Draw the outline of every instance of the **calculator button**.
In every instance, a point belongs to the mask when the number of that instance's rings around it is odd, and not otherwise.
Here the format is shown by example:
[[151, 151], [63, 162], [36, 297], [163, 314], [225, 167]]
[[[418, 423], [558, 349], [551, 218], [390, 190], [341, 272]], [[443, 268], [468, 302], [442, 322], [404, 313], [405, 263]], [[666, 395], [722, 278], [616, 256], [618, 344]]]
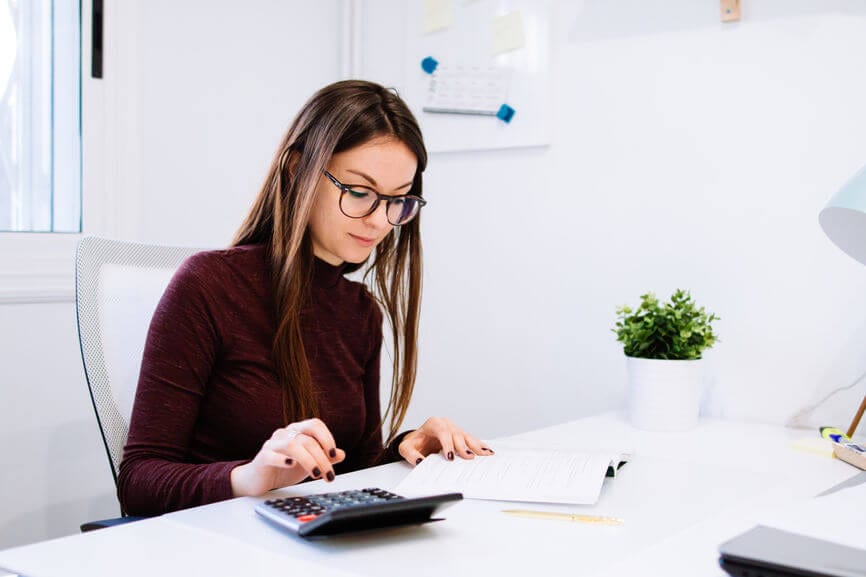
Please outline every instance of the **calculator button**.
[[305, 515], [300, 515], [296, 517], [297, 520], [302, 523], [308, 522], [313, 520], [317, 518], [319, 516], [316, 514], [303, 514]]

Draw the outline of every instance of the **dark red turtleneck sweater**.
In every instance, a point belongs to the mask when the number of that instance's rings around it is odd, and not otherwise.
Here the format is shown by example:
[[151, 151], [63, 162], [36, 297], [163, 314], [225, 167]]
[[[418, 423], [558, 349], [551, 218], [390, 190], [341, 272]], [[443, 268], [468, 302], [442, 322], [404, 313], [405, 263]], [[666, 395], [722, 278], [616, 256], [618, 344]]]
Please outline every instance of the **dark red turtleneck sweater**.
[[[157, 307], [147, 337], [128, 439], [119, 473], [118, 492], [123, 511], [132, 515], [152, 515], [231, 498], [230, 470], [251, 460], [275, 430], [282, 426], [282, 399], [271, 354], [275, 328], [270, 270], [263, 245], [251, 245], [194, 255], [178, 270]], [[302, 312], [302, 332], [321, 418], [333, 433], [338, 447], [347, 452], [347, 460], [336, 466], [337, 474], [373, 465], [381, 452], [379, 378], [382, 313], [364, 286], [342, 277], [342, 270], [316, 258], [310, 301]]]

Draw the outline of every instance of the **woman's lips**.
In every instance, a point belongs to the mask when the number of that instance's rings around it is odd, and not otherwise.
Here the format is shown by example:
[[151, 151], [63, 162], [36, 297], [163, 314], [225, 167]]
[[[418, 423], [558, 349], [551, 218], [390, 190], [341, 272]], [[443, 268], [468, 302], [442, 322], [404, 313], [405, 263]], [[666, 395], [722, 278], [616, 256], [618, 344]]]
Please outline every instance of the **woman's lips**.
[[352, 238], [362, 246], [367, 247], [373, 246], [375, 243], [375, 238], [369, 238], [349, 233]]

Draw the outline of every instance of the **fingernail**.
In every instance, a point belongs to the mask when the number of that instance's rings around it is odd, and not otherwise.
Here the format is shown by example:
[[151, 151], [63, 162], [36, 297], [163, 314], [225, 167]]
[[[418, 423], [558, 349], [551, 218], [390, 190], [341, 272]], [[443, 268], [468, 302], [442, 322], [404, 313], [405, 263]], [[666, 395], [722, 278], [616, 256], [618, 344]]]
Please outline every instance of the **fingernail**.
[[416, 459], [415, 463], [416, 465], [420, 464], [423, 460], [423, 459], [424, 458], [420, 457]]
[[468, 455], [472, 455], [473, 454], [471, 450], [467, 450], [466, 452]]
[[447, 459], [449, 460], [453, 460], [454, 459], [454, 455], [452, 451], [449, 451], [447, 455]]
[[329, 482], [333, 481], [335, 477], [334, 473], [332, 471], [328, 471], [326, 474], [326, 477]]
[[289, 458], [287, 458], [285, 459], [285, 463], [288, 467], [289, 466], [293, 465], [293, 459]]
[[321, 472], [319, 468], [317, 467], [315, 467], [312, 471], [313, 476], [315, 477], [319, 477], [321, 476]]
[[337, 455], [336, 449], [332, 448], [329, 452], [329, 456], [334, 459]]
[[495, 454], [495, 452], [491, 449], [485, 447], [484, 450], [490, 452], [491, 454]]

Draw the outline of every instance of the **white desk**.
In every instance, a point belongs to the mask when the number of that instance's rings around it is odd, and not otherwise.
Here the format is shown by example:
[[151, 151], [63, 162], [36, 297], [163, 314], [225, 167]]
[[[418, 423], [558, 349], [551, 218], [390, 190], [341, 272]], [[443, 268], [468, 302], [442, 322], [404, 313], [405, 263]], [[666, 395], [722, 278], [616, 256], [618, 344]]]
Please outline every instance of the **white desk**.
[[[607, 480], [598, 504], [591, 506], [532, 505], [527, 507], [615, 516], [626, 520], [622, 527], [509, 517], [500, 512], [514, 504], [466, 500], [448, 509], [443, 523], [309, 542], [288, 535], [261, 521], [252, 510], [257, 499], [241, 498], [129, 525], [0, 552], [0, 566], [34, 577], [57, 575], [170, 575], [211, 574], [278, 575], [287, 574], [403, 576], [407, 574], [444, 576], [479, 575], [609, 575], [722, 576], [717, 564], [717, 544], [756, 524], [765, 508], [798, 498], [814, 495], [857, 474], [856, 469], [842, 462], [791, 449], [791, 442], [808, 434], [770, 426], [707, 420], [688, 433], [654, 433], [635, 431], [616, 414], [606, 414], [506, 439], [499, 443], [536, 442], [544, 446], [559, 445], [630, 448], [634, 456], [615, 479]], [[332, 485], [319, 481], [276, 492], [285, 495], [374, 486], [392, 489], [410, 470], [406, 464], [398, 463], [340, 476]]]

